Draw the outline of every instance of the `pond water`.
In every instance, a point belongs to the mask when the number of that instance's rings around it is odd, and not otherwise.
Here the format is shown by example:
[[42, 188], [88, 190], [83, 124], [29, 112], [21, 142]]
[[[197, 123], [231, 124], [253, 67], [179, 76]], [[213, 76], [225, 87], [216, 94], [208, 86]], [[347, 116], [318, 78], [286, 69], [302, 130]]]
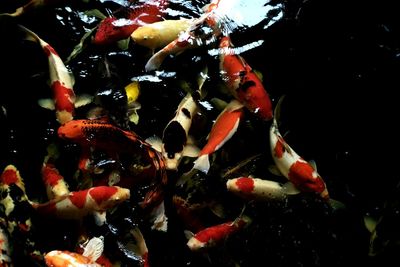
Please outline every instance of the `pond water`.
[[[347, 264], [370, 266], [389, 266], [399, 248], [399, 211], [398, 132], [396, 123], [398, 116], [396, 90], [400, 81], [400, 26], [394, 6], [389, 0], [366, 4], [362, 1], [326, 1], [222, 0], [215, 12], [224, 35], [229, 35], [236, 53], [240, 54], [258, 75], [274, 106], [283, 94], [279, 127], [287, 143], [304, 159], [315, 161], [332, 198], [345, 204], [345, 209], [334, 210], [314, 194], [306, 193], [290, 196], [284, 201], [250, 201], [242, 199], [227, 191], [225, 185], [228, 178], [251, 175], [260, 178], [285, 183], [286, 179], [269, 172], [274, 162], [271, 156], [269, 140], [270, 121], [263, 121], [254, 113], [246, 109], [237, 131], [213, 156], [208, 174], [196, 172], [190, 185], [180, 186], [175, 182], [193, 166], [193, 158], [184, 158], [177, 171], [167, 170], [168, 181], [163, 189], [168, 228], [166, 232], [154, 230], [146, 218], [147, 214], [138, 203], [153, 185], [161, 182], [153, 179], [145, 186], [132, 186], [130, 200], [120, 205], [107, 216], [107, 223], [99, 228], [90, 217], [78, 222], [44, 217], [27, 208], [33, 224], [28, 239], [36, 241], [35, 248], [44, 253], [54, 249], [74, 251], [82, 230], [89, 236], [103, 235], [105, 239], [105, 256], [123, 266], [141, 266], [140, 257], [129, 249], [128, 232], [138, 225], [149, 249], [149, 266], [343, 266]], [[1, 79], [0, 92], [0, 166], [2, 171], [9, 163], [16, 166], [25, 182], [28, 198], [42, 203], [49, 201], [40, 175], [48, 144], [56, 143], [60, 155], [55, 164], [73, 192], [87, 187], [77, 167], [83, 148], [77, 144], [57, 137], [58, 124], [54, 111], [40, 107], [37, 100], [51, 97], [47, 59], [38, 43], [26, 39], [17, 24], [27, 27], [52, 46], [64, 62], [84, 35], [103, 21], [94, 13], [126, 20], [147, 1], [90, 1], [51, 4], [32, 10], [18, 17], [0, 16], [1, 47], [0, 52]], [[202, 45], [165, 58], [158, 70], [145, 71], [146, 63], [153, 54], [151, 50], [132, 41], [97, 45], [87, 39], [83, 51], [65, 64], [75, 77], [74, 90], [76, 95], [88, 94], [95, 97], [93, 102], [76, 110], [75, 119], [84, 119], [94, 107], [101, 107], [113, 125], [125, 130], [134, 132], [143, 139], [153, 136], [162, 137], [164, 129], [187, 93], [196, 90], [199, 74], [207, 66], [207, 75], [203, 87], [204, 94], [188, 133], [200, 149], [205, 145], [211, 128], [222, 109], [214, 99], [228, 102], [233, 98], [224, 85], [220, 67], [219, 38], [211, 27], [202, 25], [198, 31]], [[252, 219], [252, 223], [209, 250], [195, 253], [189, 250], [184, 232], [198, 223], [206, 227], [234, 220], [243, 212]], [[92, 159], [104, 173], [90, 173], [95, 181], [116, 171], [121, 175], [132, 175], [129, 169], [133, 164], [130, 155], [111, 156], [101, 150], [93, 152]], [[170, 0], [161, 11], [162, 19], [200, 18], [208, 1]], [[23, 246], [26, 235], [19, 233], [9, 238], [15, 247], [12, 256], [15, 266], [45, 266], [43, 261], [34, 261]], [[138, 122], [129, 121], [124, 87], [134, 81], [140, 84]], [[174, 200], [178, 196], [196, 207], [191, 223], [186, 220]], [[376, 229], [379, 238], [370, 244], [370, 234], [363, 223], [366, 216], [381, 220]], [[0, 3], [0, 13], [12, 13], [26, 1], [8, 1]], [[252, 156], [256, 156], [231, 175], [226, 172]]]

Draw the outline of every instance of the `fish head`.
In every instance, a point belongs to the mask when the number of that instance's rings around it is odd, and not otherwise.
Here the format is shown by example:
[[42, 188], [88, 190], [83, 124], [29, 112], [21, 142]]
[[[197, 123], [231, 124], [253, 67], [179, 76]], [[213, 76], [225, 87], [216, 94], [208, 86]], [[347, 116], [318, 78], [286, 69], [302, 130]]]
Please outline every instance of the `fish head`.
[[157, 47], [155, 36], [157, 32], [154, 28], [150, 27], [142, 26], [144, 27], [140, 27], [134, 31], [131, 35], [132, 40], [136, 43], [142, 46], [153, 49]]
[[93, 264], [89, 258], [76, 253], [66, 251], [62, 251], [54, 250], [55, 251], [51, 251], [44, 256], [45, 260], [47, 266], [59, 267], [70, 266], [81, 266], [90, 264], [90, 266], [98, 266], [96, 265], [91, 265]]
[[108, 45], [123, 39], [128, 38], [131, 34], [138, 26], [138, 25], [131, 20], [127, 19], [118, 19], [114, 17], [109, 17], [101, 21], [100, 24], [92, 41], [93, 44], [98, 45]]
[[83, 134], [83, 122], [80, 120], [72, 120], [60, 126], [58, 130], [58, 135], [60, 138], [74, 140], [78, 140], [82, 138]]

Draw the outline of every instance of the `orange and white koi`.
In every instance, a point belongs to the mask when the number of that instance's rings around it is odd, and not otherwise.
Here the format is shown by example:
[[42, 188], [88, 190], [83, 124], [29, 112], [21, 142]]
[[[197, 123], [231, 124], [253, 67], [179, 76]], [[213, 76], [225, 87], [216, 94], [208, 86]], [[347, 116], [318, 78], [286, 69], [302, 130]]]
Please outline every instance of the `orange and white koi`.
[[9, 267], [13, 266], [12, 260], [10, 256], [11, 256], [11, 251], [10, 247], [8, 234], [6, 230], [4, 229], [3, 228], [3, 224], [0, 218], [0, 267]]
[[92, 42], [97, 45], [108, 45], [129, 37], [138, 27], [148, 24], [156, 22], [161, 20], [166, 9], [168, 5], [168, 0], [149, 0], [141, 5], [133, 7], [129, 7], [129, 11], [127, 11], [129, 14], [127, 18], [123, 18], [109, 17], [100, 22], [97, 30]]
[[229, 179], [226, 184], [228, 191], [232, 192], [237, 195], [243, 198], [250, 200], [281, 200], [285, 199], [288, 195], [297, 193], [299, 192], [289, 186], [280, 184], [280, 183], [273, 181], [256, 178], [248, 177], [238, 177], [240, 178]]
[[[180, 54], [186, 50], [195, 48], [200, 46], [207, 42], [203, 40], [210, 37], [211, 33], [211, 39], [215, 39], [217, 37], [221, 34], [220, 25], [218, 18], [218, 16], [214, 16], [215, 11], [218, 7], [221, 0], [215, 0], [205, 7], [205, 13], [198, 18], [192, 21], [191, 25], [174, 40], [161, 49], [151, 57], [148, 61], [145, 66], [145, 71], [152, 71], [158, 69], [167, 56], [172, 55], [176, 55]], [[203, 36], [199, 37], [196, 32], [203, 23], [212, 28], [212, 32]]]
[[116, 186], [98, 186], [85, 190], [72, 192], [66, 196], [51, 200], [45, 203], [32, 203], [32, 206], [40, 213], [49, 215], [53, 215], [59, 218], [70, 219], [81, 219], [88, 214], [92, 214], [95, 212], [103, 212], [118, 205], [119, 204], [130, 198], [130, 190]]
[[279, 131], [276, 117], [279, 116], [280, 108], [283, 98], [281, 98], [278, 103], [275, 109], [275, 116], [273, 122], [270, 127], [270, 144], [272, 156], [277, 167], [281, 174], [294, 184], [294, 186], [303, 192], [313, 192], [319, 195], [325, 200], [329, 200], [329, 194], [325, 182], [314, 167], [297, 154], [285, 141]]
[[73, 74], [67, 69], [62, 60], [53, 47], [43, 40], [36, 34], [30, 30], [22, 26], [20, 26], [27, 34], [30, 37], [40, 45], [48, 58], [50, 79], [50, 86], [52, 90], [56, 113], [57, 120], [62, 124], [69, 121], [73, 119], [74, 114], [75, 102], [75, 94], [73, 88], [74, 81]]
[[73, 267], [99, 267], [103, 266], [96, 262], [102, 254], [104, 247], [104, 239], [101, 235], [101, 238], [95, 237], [89, 240], [84, 246], [83, 253], [79, 254], [74, 252], [55, 250], [48, 252], [45, 256], [45, 262], [48, 267], [66, 267], [64, 266]]
[[180, 33], [186, 31], [192, 23], [192, 19], [180, 19], [178, 20], [166, 20], [142, 26], [135, 30], [131, 35], [132, 40], [139, 45], [149, 48], [153, 51], [158, 48], [165, 46], [174, 40], [178, 37]]
[[183, 156], [197, 157], [199, 152], [196, 146], [187, 144], [188, 140], [188, 133], [194, 116], [198, 107], [192, 96], [188, 93], [184, 99], [180, 103], [174, 117], [167, 125], [163, 132], [163, 136], [162, 140], [156, 137], [151, 137], [145, 140], [149, 143], [157, 150], [162, 153], [167, 169], [172, 170], [177, 170], [179, 164]]
[[225, 108], [220, 114], [213, 125], [209, 135], [207, 144], [203, 147], [199, 154], [199, 157], [195, 160], [193, 168], [201, 171], [207, 173], [210, 167], [209, 155], [222, 147], [234, 134], [237, 130], [241, 119], [243, 115], [243, 105], [236, 100], [232, 100]]
[[270, 98], [261, 81], [252, 69], [240, 55], [234, 53], [233, 47], [230, 38], [225, 36], [221, 38], [220, 45], [221, 52], [220, 55], [220, 71], [222, 75], [222, 78], [234, 97], [246, 106], [246, 108], [264, 120], [269, 120], [273, 118], [272, 103]]
[[248, 217], [243, 215], [235, 220], [206, 228], [198, 232], [191, 237], [187, 243], [187, 245], [192, 251], [196, 251], [213, 247], [219, 243], [227, 239], [228, 237], [242, 229], [251, 223], [251, 219]]

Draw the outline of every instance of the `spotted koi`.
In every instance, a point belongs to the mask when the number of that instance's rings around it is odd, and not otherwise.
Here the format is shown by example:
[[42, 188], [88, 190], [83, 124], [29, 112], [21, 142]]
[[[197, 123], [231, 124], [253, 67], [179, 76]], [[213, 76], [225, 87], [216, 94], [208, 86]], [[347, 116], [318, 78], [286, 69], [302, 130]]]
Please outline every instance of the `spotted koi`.
[[64, 196], [69, 194], [68, 186], [64, 179], [64, 178], [59, 172], [55, 166], [54, 164], [50, 163], [46, 162], [48, 163], [43, 163], [42, 170], [41, 169], [42, 179], [46, 187], [46, 192], [49, 199], [51, 199]]
[[4, 229], [3, 228], [3, 223], [1, 218], [0, 221], [0, 267], [9, 267], [13, 266], [12, 260], [10, 256], [11, 256], [11, 251], [10, 247], [8, 234], [6, 230]]
[[207, 173], [210, 167], [209, 156], [212, 153], [216, 151], [224, 145], [234, 134], [237, 130], [241, 119], [243, 115], [243, 105], [236, 100], [232, 100], [225, 108], [220, 114], [213, 125], [208, 138], [208, 142], [206, 144], [199, 153], [199, 157], [195, 160], [193, 168], [201, 171]]
[[221, 52], [220, 55], [220, 70], [223, 80], [234, 97], [246, 106], [246, 108], [259, 117], [264, 120], [269, 120], [273, 118], [272, 104], [270, 98], [261, 81], [252, 69], [240, 55], [234, 53], [232, 48], [233, 48], [230, 38], [226, 36], [221, 38], [220, 45]]

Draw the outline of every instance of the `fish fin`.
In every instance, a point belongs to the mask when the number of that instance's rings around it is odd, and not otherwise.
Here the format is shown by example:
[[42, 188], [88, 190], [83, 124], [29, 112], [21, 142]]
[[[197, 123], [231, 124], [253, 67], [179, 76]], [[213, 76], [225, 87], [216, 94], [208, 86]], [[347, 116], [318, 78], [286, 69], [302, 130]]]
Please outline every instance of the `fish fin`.
[[166, 57], [168, 55], [162, 50], [160, 50], [151, 57], [146, 64], [145, 67], [146, 72], [148, 72], [159, 69], [159, 68]]
[[54, 110], [55, 108], [55, 104], [53, 100], [48, 98], [44, 99], [39, 99], [38, 101], [38, 105], [43, 108], [51, 110]]
[[129, 46], [129, 43], [131, 38], [129, 36], [128, 38], [121, 40], [117, 41], [117, 44], [118, 48], [119, 48], [124, 51], [127, 50], [128, 50]]
[[312, 166], [312, 167], [316, 172], [317, 170], [317, 166], [315, 161], [313, 160], [311, 160], [307, 162]]
[[107, 220], [106, 219], [106, 213], [104, 210], [103, 212], [99, 211], [95, 211], [94, 213], [93, 211], [93, 217], [97, 226], [101, 226], [105, 224]]
[[194, 161], [194, 165], [193, 168], [201, 171], [207, 174], [209, 170], [210, 167], [209, 156], [208, 154], [204, 154], [199, 157]]
[[225, 218], [225, 210], [224, 206], [220, 203], [215, 203], [215, 202], [211, 204], [210, 203], [209, 207], [213, 214], [220, 218]]
[[108, 17], [102, 13], [102, 12], [97, 9], [90, 9], [92, 10], [87, 10], [84, 12], [83, 12], [85, 15], [94, 17], [102, 20]]
[[148, 251], [148, 249], [145, 241], [143, 235], [138, 227], [134, 227], [136, 228], [131, 229], [130, 232], [134, 238], [136, 242], [136, 244], [134, 247], [136, 253], [142, 256], [145, 255]]
[[89, 258], [94, 262], [102, 255], [104, 248], [104, 237], [102, 236], [98, 237], [94, 237], [87, 242], [84, 246], [84, 250], [82, 254], [84, 256]]
[[278, 102], [275, 107], [274, 112], [274, 122], [277, 126], [280, 120], [281, 108], [282, 103], [285, 97], [285, 95], [282, 95], [278, 101]]
[[228, 104], [225, 109], [227, 110], [225, 111], [231, 112], [237, 110], [238, 110], [244, 107], [244, 105], [240, 102], [235, 99], [231, 100]]
[[330, 198], [328, 201], [329, 205], [331, 206], [333, 210], [341, 210], [346, 208], [345, 204], [337, 200]]
[[373, 233], [375, 231], [377, 224], [377, 220], [373, 218], [370, 216], [366, 215], [365, 217], [364, 215], [364, 224], [367, 230], [371, 233]]
[[148, 137], [145, 141], [149, 144], [156, 150], [159, 152], [163, 151], [162, 150], [163, 143], [162, 142], [162, 141], [160, 137], [153, 135], [155, 136]]
[[97, 26], [91, 29], [83, 35], [80, 41], [74, 48], [70, 55], [67, 58], [64, 63], [67, 64], [84, 50], [88, 44], [91, 40], [91, 38], [90, 38], [94, 33], [97, 28]]
[[105, 109], [101, 107], [94, 107], [87, 112], [86, 117], [86, 118], [90, 120], [99, 119], [104, 121], [108, 121], [108, 119], [107, 114]]
[[200, 149], [196, 146], [191, 144], [187, 144], [184, 148], [182, 152], [183, 156], [192, 157], [198, 157], [199, 153], [200, 153]]
[[185, 173], [180, 176], [176, 183], [176, 186], [181, 186], [191, 179], [193, 176], [198, 170], [193, 168], [191, 170]]
[[59, 151], [57, 145], [54, 143], [52, 143], [48, 145], [46, 151], [47, 149], [47, 155], [45, 156], [44, 163], [46, 163], [51, 159], [53, 161], [57, 159], [58, 159], [59, 155]]
[[194, 233], [188, 230], [184, 230], [184, 234], [187, 239], [190, 240], [194, 235]]
[[269, 165], [268, 167], [268, 171], [272, 174], [276, 176], [283, 176], [279, 169], [278, 169], [276, 165]]
[[263, 80], [263, 75], [260, 71], [256, 70], [253, 70], [254, 73], [262, 83]]
[[290, 195], [295, 195], [300, 193], [301, 191], [297, 189], [293, 183], [289, 182], [286, 183], [282, 186], [283, 190], [285, 193], [285, 194]]
[[134, 112], [133, 110], [129, 116], [129, 121], [137, 125], [139, 122], [139, 116], [136, 110], [134, 110]]
[[159, 205], [153, 209], [150, 215], [152, 223], [151, 228], [159, 231], [166, 232], [168, 227], [168, 219], [165, 214], [165, 208], [164, 201], [162, 201], [160, 205]]
[[86, 105], [92, 103], [94, 97], [88, 94], [83, 94], [78, 96], [77, 96], [74, 104], [76, 108], [78, 108]]
[[128, 103], [128, 104], [132, 102], [136, 101], [140, 93], [140, 86], [139, 81], [135, 80], [133, 80], [133, 81], [124, 87], [126, 95], [127, 95]]
[[227, 102], [219, 98], [215, 98], [215, 97], [210, 100], [210, 101], [217, 110], [221, 110], [221, 111], [225, 109], [228, 104]]

